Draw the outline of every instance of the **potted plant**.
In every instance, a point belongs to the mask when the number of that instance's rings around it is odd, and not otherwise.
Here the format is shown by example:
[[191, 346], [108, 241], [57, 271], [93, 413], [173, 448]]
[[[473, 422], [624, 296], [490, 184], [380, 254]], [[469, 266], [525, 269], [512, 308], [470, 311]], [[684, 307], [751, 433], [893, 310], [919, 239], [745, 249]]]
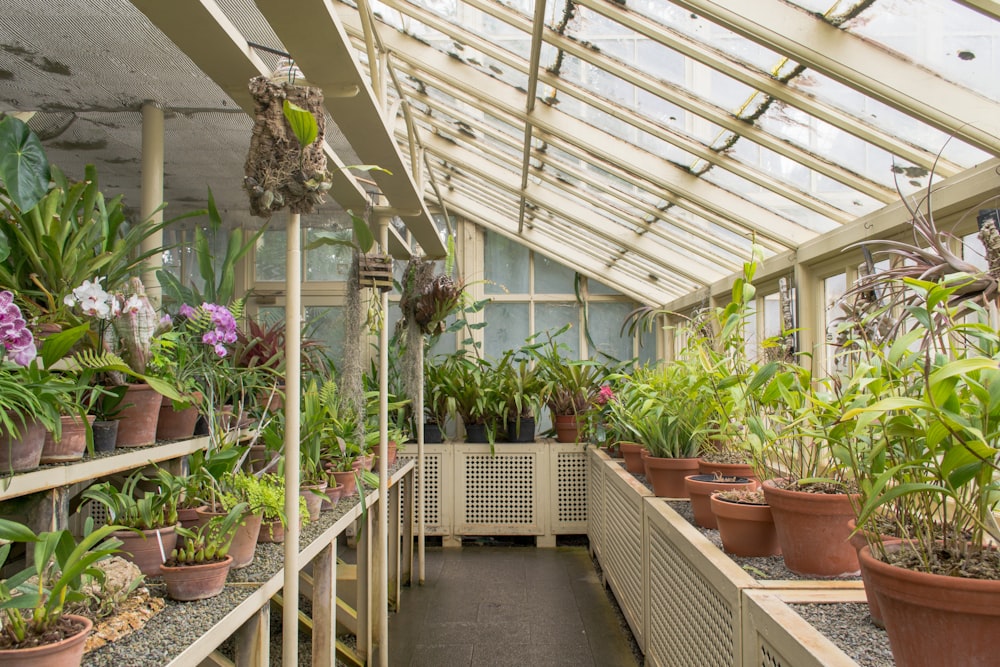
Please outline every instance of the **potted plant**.
[[779, 555], [781, 550], [770, 509], [761, 489], [742, 489], [740, 490], [722, 490], [712, 493], [710, 497], [710, 508], [715, 518], [724, 550], [729, 553], [739, 556], [761, 557]]
[[492, 364], [487, 360], [479, 358], [472, 358], [463, 351], [459, 351], [448, 356], [442, 371], [443, 390], [454, 405], [457, 413], [461, 418], [465, 429], [467, 442], [492, 444], [496, 440], [497, 426], [504, 414], [505, 402], [500, 397]]
[[111, 535], [118, 527], [111, 524], [91, 531], [92, 521], [85, 526], [84, 537], [77, 541], [68, 530], [35, 533], [24, 525], [0, 518], [0, 538], [6, 541], [0, 548], [0, 566], [5, 564], [14, 542], [23, 543], [33, 549], [34, 556], [32, 565], [18, 573], [0, 580], [0, 605], [4, 622], [0, 635], [0, 664], [15, 666], [34, 665], [36, 660], [57, 660], [52, 655], [61, 654], [61, 664], [77, 665], [81, 663], [86, 638], [92, 628], [92, 622], [85, 617], [65, 613], [66, 604], [85, 599], [81, 589], [88, 579], [100, 580], [103, 575], [94, 565], [115, 552], [120, 543]]
[[92, 427], [95, 452], [112, 452], [115, 448], [119, 421], [126, 406], [123, 402], [128, 388], [122, 384], [109, 387], [99, 386], [92, 386], [86, 403], [90, 406], [87, 412], [94, 417]]
[[442, 443], [447, 420], [450, 415], [457, 414], [457, 408], [454, 399], [448, 391], [447, 372], [447, 357], [428, 358], [424, 366], [424, 443]]
[[223, 590], [233, 558], [228, 552], [234, 536], [247, 508], [245, 502], [234, 506], [225, 516], [213, 517], [203, 524], [189, 528], [178, 528], [178, 533], [184, 538], [182, 544], [171, 551], [169, 559], [161, 566], [161, 575], [167, 588], [168, 595], [174, 600], [189, 601], [204, 599], [218, 595]]
[[264, 516], [271, 518], [284, 516], [283, 488], [273, 489], [274, 484], [261, 473], [250, 473], [236, 469], [231, 469], [210, 480], [203, 498], [205, 506], [196, 510], [201, 524], [216, 516], [224, 516], [237, 505], [245, 502], [247, 506], [229, 551], [234, 559], [232, 569], [244, 568], [253, 561], [255, 549]]
[[137, 565], [146, 576], [157, 576], [160, 572], [160, 567], [177, 542], [177, 499], [174, 493], [175, 485], [167, 472], [161, 469], [152, 481], [139, 471], [134, 472], [126, 478], [119, 489], [110, 481], [93, 484], [83, 492], [81, 497], [103, 506], [107, 513], [107, 523], [120, 526], [113, 536], [122, 541], [122, 555]]
[[536, 369], [532, 366], [528, 357], [524, 356], [524, 350], [508, 350], [495, 365], [495, 373], [497, 381], [496, 393], [504, 403], [503, 408], [503, 421], [506, 425], [507, 440], [513, 442], [532, 442], [535, 438], [535, 419], [541, 408], [544, 383]]

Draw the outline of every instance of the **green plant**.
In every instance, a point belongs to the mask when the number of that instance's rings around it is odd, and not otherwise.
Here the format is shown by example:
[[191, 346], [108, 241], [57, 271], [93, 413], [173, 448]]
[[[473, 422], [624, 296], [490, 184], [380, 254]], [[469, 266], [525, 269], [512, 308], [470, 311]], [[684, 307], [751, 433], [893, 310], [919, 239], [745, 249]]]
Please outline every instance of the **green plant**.
[[424, 365], [424, 404], [425, 420], [429, 423], [435, 423], [443, 428], [449, 416], [458, 412], [454, 397], [448, 392], [447, 357], [435, 357], [427, 360]]
[[177, 532], [185, 539], [181, 545], [171, 551], [169, 565], [191, 565], [225, 559], [235, 534], [248, 509], [248, 503], [238, 503], [231, 508], [226, 515], [213, 517], [203, 524], [194, 528], [178, 527]]
[[[523, 348], [534, 357], [538, 374], [544, 384], [542, 392], [545, 402], [554, 415], [580, 415], [587, 411], [609, 370], [602, 364], [593, 360], [574, 360], [565, 355], [566, 347], [555, 339], [570, 328], [569, 324], [554, 332], [543, 332], [547, 340], [543, 343], [530, 343]], [[536, 334], [532, 340], [542, 334]]]
[[[503, 403], [503, 421], [509, 422], [536, 417], [543, 403], [543, 394], [545, 383], [523, 349], [506, 351], [493, 368], [496, 382], [496, 394]], [[520, 428], [519, 422], [516, 429]]]
[[647, 447], [651, 456], [667, 458], [696, 458], [703, 449], [708, 432], [707, 390], [703, 377], [692, 371], [692, 365], [682, 358], [668, 365], [637, 369], [630, 380], [631, 390], [635, 392], [634, 400], [629, 403], [636, 411], [631, 414], [632, 428], [640, 442]]
[[[247, 503], [249, 513], [261, 512], [265, 521], [279, 520], [285, 525], [287, 521], [284, 508], [285, 496], [284, 479], [273, 473], [253, 474], [240, 471], [224, 475], [219, 482], [221, 493], [219, 497], [222, 510], [228, 513], [232, 508], [241, 503]], [[305, 499], [300, 496], [300, 516], [308, 521], [308, 511], [305, 505]]]
[[484, 425], [488, 442], [494, 443], [499, 424], [503, 420], [506, 407], [506, 400], [500, 397], [497, 378], [492, 364], [487, 360], [469, 356], [462, 350], [448, 356], [443, 365], [441, 377], [443, 390], [448, 396], [466, 427], [473, 425]]
[[86, 597], [80, 590], [87, 579], [103, 580], [104, 573], [94, 565], [115, 553], [121, 542], [110, 535], [121, 526], [107, 525], [92, 531], [92, 520], [85, 525], [84, 536], [78, 542], [68, 530], [35, 533], [24, 525], [0, 518], [0, 539], [8, 541], [0, 547], [0, 566], [5, 564], [14, 542], [25, 543], [32, 552], [32, 565], [18, 573], [0, 581], [0, 605], [5, 621], [2, 632], [6, 640], [13, 645], [23, 643], [29, 637], [41, 636], [50, 631], [61, 619], [67, 604], [81, 601]]
[[[151, 480], [139, 471], [132, 473], [122, 484], [120, 490], [108, 481], [94, 484], [83, 492], [82, 498], [96, 502], [105, 507], [108, 514], [107, 522], [121, 525], [139, 530], [150, 530], [177, 525], [177, 486], [172, 475], [163, 469], [158, 469], [156, 478]], [[140, 489], [140, 485], [151, 481], [158, 482], [156, 491]]]

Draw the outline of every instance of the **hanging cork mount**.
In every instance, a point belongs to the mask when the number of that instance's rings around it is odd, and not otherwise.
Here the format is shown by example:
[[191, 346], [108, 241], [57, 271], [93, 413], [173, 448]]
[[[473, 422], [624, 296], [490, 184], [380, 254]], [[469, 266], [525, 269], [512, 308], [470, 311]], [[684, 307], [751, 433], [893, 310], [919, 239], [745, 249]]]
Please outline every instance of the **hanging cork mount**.
[[378, 254], [362, 254], [359, 258], [359, 282], [361, 287], [376, 289], [380, 291], [388, 291], [393, 288], [392, 260], [389, 256]]
[[[249, 152], [245, 164], [244, 188], [248, 191], [251, 215], [266, 218], [286, 207], [293, 213], [312, 213], [330, 187], [332, 177], [327, 168], [327, 160], [324, 150], [325, 122], [322, 91], [318, 88], [274, 81], [260, 75], [250, 80], [249, 88], [255, 102], [254, 125]], [[283, 112], [283, 103], [286, 100], [312, 113], [318, 124], [318, 138], [302, 149]]]

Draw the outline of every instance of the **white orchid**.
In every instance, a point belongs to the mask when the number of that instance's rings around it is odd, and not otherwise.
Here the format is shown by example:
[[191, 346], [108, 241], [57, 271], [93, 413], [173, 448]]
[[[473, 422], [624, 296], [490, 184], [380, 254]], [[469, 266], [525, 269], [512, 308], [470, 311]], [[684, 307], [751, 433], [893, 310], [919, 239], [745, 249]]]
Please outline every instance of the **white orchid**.
[[97, 277], [92, 281], [86, 280], [69, 295], [64, 298], [64, 302], [68, 307], [73, 307], [79, 304], [82, 314], [104, 320], [109, 320], [121, 313], [121, 306], [119, 300], [113, 295], [104, 290], [100, 283], [105, 277]]

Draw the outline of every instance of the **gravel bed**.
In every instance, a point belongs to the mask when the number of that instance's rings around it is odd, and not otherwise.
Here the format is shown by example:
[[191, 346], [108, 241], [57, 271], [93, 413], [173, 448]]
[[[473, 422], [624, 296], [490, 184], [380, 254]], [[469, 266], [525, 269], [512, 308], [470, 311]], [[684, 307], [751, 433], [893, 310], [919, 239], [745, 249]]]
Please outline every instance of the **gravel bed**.
[[789, 606], [835, 644], [862, 667], [894, 667], [895, 662], [892, 656], [886, 632], [873, 624], [870, 619], [866, 603], [842, 603], [840, 604], [790, 604]]

